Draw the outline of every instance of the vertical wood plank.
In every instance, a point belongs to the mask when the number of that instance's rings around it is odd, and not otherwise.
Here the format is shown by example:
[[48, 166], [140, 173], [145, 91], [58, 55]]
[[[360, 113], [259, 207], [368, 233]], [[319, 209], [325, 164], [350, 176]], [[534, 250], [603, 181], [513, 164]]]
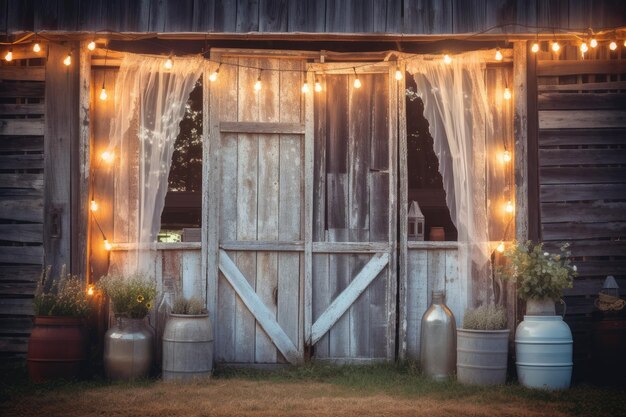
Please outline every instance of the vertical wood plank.
[[[341, 254], [329, 254], [329, 288], [332, 295], [330, 299], [334, 300], [347, 287], [350, 281], [350, 266], [349, 259], [351, 255]], [[348, 310], [336, 323], [329, 331], [329, 352], [331, 358], [341, 358], [349, 357], [351, 349], [350, 342], [350, 315]], [[348, 229], [329, 229], [328, 234], [329, 242], [344, 242], [349, 241], [349, 233]]]
[[77, 186], [79, 198], [75, 199], [76, 203], [74, 208], [76, 211], [77, 239], [72, 248], [73, 252], [72, 258], [73, 262], [72, 269], [74, 273], [87, 279], [88, 266], [89, 228], [89, 201], [89, 181], [91, 168], [90, 161], [91, 129], [90, 109], [91, 89], [91, 61], [85, 43], [81, 43], [79, 62], [79, 97], [78, 101], [79, 111], [78, 119], [79, 123], [78, 154], [79, 168], [77, 178]]
[[288, 17], [287, 30], [290, 32], [325, 32], [326, 2], [314, 0], [288, 0]]
[[[277, 240], [279, 233], [279, 174], [280, 152], [278, 135], [259, 135], [258, 136], [257, 219], [257, 240]], [[263, 80], [264, 86], [258, 94], [258, 108], [259, 114], [258, 121], [265, 122], [279, 122], [280, 106], [280, 73], [274, 69], [278, 69], [278, 60], [263, 59], [259, 61], [260, 67], [269, 69], [263, 72]], [[277, 311], [277, 305], [274, 295], [278, 288], [278, 254], [273, 252], [257, 252], [257, 263], [256, 292], [260, 299], [274, 316]], [[255, 361], [259, 363], [275, 363], [277, 357], [274, 345], [257, 322], [256, 327], [256, 338]]]
[[[45, 264], [53, 266], [53, 276], [58, 274], [62, 265], [67, 265], [71, 267], [72, 221], [76, 213], [72, 213], [72, 191], [76, 184], [71, 178], [77, 173], [78, 111], [77, 103], [79, 66], [68, 67], [62, 64], [63, 57], [68, 53], [68, 47], [50, 43], [48, 52], [49, 56], [47, 61], [45, 89], [46, 95], [46, 108], [44, 150], [45, 159], [44, 166], [44, 211], [45, 215], [44, 228], [44, 250]], [[72, 45], [76, 51], [78, 44]], [[75, 166], [75, 172], [71, 171]]]
[[236, 11], [237, 9], [236, 32], [240, 33], [251, 32], [255, 32], [259, 30], [259, 0], [237, 0], [237, 4]]
[[428, 263], [428, 252], [425, 250], [419, 250], [413, 249], [408, 251], [407, 262], [408, 271], [407, 276], [407, 304], [406, 308], [407, 314], [407, 328], [406, 332], [407, 346], [407, 358], [412, 359], [419, 359], [419, 350], [421, 339], [421, 319], [429, 304], [429, 286]]
[[528, 208], [527, 204], [528, 190], [528, 170], [527, 166], [528, 150], [528, 135], [527, 90], [527, 41], [514, 42], [513, 73], [514, 121], [514, 134], [515, 148], [514, 152], [515, 172], [515, 222], [516, 238], [521, 241], [527, 240], [528, 236]]
[[[304, 334], [305, 344], [310, 344], [311, 340], [312, 315], [313, 311], [312, 299], [313, 295], [313, 260], [312, 251], [313, 229], [313, 178], [314, 168], [313, 164], [314, 156], [314, 107], [313, 94], [308, 94], [305, 99], [305, 125], [304, 148], [304, 238], [305, 245], [304, 260]], [[307, 75], [307, 83], [311, 86], [314, 82], [314, 74], [308, 70]]]
[[186, 298], [197, 297], [202, 294], [202, 285], [201, 262], [200, 253], [197, 251], [182, 251], [181, 263], [182, 273], [181, 271], [182, 282], [181, 286], [182, 290], [182, 295]]
[[215, 0], [214, 5], [214, 32], [235, 32], [237, 28], [237, 0]]
[[[400, 361], [406, 359], [407, 349], [407, 318], [408, 312], [407, 308], [408, 272], [407, 268], [408, 262], [408, 226], [407, 222], [408, 208], [408, 177], [407, 148], [406, 93], [406, 80], [404, 76], [398, 87], [400, 93], [398, 99], [398, 149], [399, 153], [398, 162], [399, 190], [398, 196], [399, 212], [398, 267], [399, 275], [398, 280], [399, 286], [398, 311], [399, 309], [398, 332], [398, 352]], [[404, 61], [399, 67], [403, 74], [406, 75]]]
[[[303, 160], [304, 156], [303, 137], [298, 135], [281, 135], [279, 142], [280, 166], [278, 216], [278, 239], [282, 241], [294, 241], [301, 240], [303, 235], [303, 209], [304, 191]], [[301, 323], [303, 319], [299, 312], [302, 301], [299, 296], [301, 286], [300, 279], [300, 255], [296, 253], [278, 253], [278, 293], [277, 318], [278, 322], [295, 345], [302, 349], [299, 345], [303, 339]], [[303, 68], [303, 62], [292, 60], [280, 60], [280, 68], [286, 71], [280, 72], [280, 122], [302, 122], [302, 99], [299, 87], [306, 79], [302, 73], [295, 71]]]
[[461, 327], [464, 311], [462, 311], [463, 307], [463, 302], [462, 302], [464, 295], [461, 290], [458, 268], [458, 260], [457, 256], [458, 252], [455, 248], [455, 250], [445, 250], [445, 277], [446, 299], [446, 304], [453, 313], [456, 320], [457, 327]]
[[259, 32], [285, 32], [287, 29], [287, 6], [288, 0], [260, 0], [259, 15]]
[[397, 322], [396, 318], [397, 282], [397, 229], [398, 225], [397, 218], [398, 213], [397, 198], [397, 194], [398, 180], [397, 175], [398, 153], [398, 106], [399, 100], [404, 100], [404, 89], [400, 90], [394, 76], [396, 69], [390, 66], [386, 79], [389, 86], [389, 191], [389, 228], [388, 235], [390, 251], [388, 268], [387, 305], [387, 359], [391, 360], [395, 358], [396, 350], [396, 330]]
[[[315, 322], [331, 303], [331, 292], [329, 278], [329, 254], [313, 254], [312, 276], [314, 280], [312, 287], [312, 321]], [[330, 337], [328, 332], [315, 344], [315, 358], [328, 358], [330, 354], [329, 346]]]
[[[237, 240], [257, 240], [258, 166], [258, 135], [240, 134], [238, 138], [237, 207]], [[238, 98], [238, 121], [258, 121], [259, 113], [259, 92], [250, 94], [257, 79], [259, 71], [249, 67], [259, 67], [258, 60], [240, 58]], [[235, 346], [237, 362], [255, 362], [255, 345], [256, 335], [254, 318], [241, 300], [237, 297], [236, 342]], [[238, 252], [236, 264], [249, 283], [256, 291], [257, 261], [257, 254], [253, 252]]]
[[[215, 339], [215, 359], [219, 362], [234, 362], [236, 358], [236, 311], [237, 299], [234, 291], [223, 275], [218, 269], [219, 241], [226, 240], [237, 240], [237, 189], [238, 167], [237, 161], [238, 147], [238, 139], [236, 134], [222, 134], [219, 130], [219, 121], [237, 121], [237, 107], [238, 99], [237, 88], [238, 78], [237, 67], [232, 65], [223, 65], [220, 71], [220, 77], [213, 83], [205, 82], [204, 86], [210, 86], [212, 92], [211, 99], [211, 130], [210, 145], [206, 150], [207, 158], [212, 164], [205, 186], [208, 191], [204, 196], [205, 202], [209, 207], [209, 217], [205, 219], [210, 226], [207, 238], [210, 249], [207, 260], [209, 270], [208, 281], [216, 285], [214, 297], [215, 309], [212, 316], [218, 319], [214, 327]], [[227, 63], [238, 64], [237, 58], [226, 58], [212, 53], [213, 60]], [[205, 70], [204, 80], [209, 79], [207, 74], [213, 68]], [[228, 253], [231, 258], [235, 258], [235, 253]]]

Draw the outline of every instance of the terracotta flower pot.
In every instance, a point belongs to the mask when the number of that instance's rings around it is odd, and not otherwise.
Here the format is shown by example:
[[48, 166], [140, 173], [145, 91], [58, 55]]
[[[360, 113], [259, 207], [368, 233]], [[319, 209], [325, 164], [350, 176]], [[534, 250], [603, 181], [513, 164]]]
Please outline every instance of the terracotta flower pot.
[[29, 340], [27, 355], [27, 362], [30, 378], [36, 382], [43, 382], [47, 380], [56, 378], [75, 379], [81, 377], [87, 361], [88, 335], [83, 318], [77, 317], [43, 316], [36, 316], [34, 320], [34, 327]]

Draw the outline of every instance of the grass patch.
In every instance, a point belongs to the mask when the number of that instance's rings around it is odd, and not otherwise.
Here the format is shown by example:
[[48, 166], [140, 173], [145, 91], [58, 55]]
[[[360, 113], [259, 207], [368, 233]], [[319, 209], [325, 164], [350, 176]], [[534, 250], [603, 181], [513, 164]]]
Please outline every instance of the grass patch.
[[[317, 363], [268, 371], [245, 368], [218, 368], [212, 379], [196, 381], [190, 384], [164, 383], [157, 379], [148, 379], [131, 382], [110, 382], [100, 377], [82, 381], [55, 381], [39, 384], [29, 382], [25, 366], [1, 367], [4, 378], [0, 378], [0, 414], [13, 415], [54, 415], [72, 411], [69, 415], [122, 415], [119, 407], [154, 405], [168, 415], [204, 415], [204, 410], [223, 410], [209, 415], [274, 415], [267, 410], [279, 410], [278, 415], [307, 415], [304, 410], [313, 409], [316, 416], [335, 415], [339, 406], [346, 415], [369, 415], [369, 408], [382, 403], [391, 415], [407, 415], [405, 410], [418, 409], [429, 410], [431, 416], [458, 415], [495, 415], [528, 416], [552, 415], [569, 416], [626, 416], [626, 388], [601, 388], [581, 385], [565, 391], [553, 392], [527, 389], [513, 383], [494, 387], [481, 387], [462, 385], [455, 381], [435, 382], [420, 373], [416, 365], [408, 362], [399, 364], [381, 364], [362, 366], [339, 366]], [[135, 415], [127, 409], [129, 415]]]

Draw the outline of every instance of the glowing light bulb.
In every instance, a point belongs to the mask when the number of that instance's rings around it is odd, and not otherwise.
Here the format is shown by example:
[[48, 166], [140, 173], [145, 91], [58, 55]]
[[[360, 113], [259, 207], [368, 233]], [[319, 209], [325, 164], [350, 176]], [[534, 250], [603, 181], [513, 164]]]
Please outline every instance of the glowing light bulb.
[[216, 70], [210, 74], [209, 79], [211, 82], [215, 82], [217, 80], [218, 76], [218, 70]]
[[556, 40], [552, 42], [551, 47], [553, 52], [558, 52], [560, 50], [560, 46], [558, 42]]
[[623, 46], [626, 47], [626, 40], [624, 40]]
[[7, 53], [6, 52], [5, 59], [8, 63], [9, 62], [13, 60], [13, 54], [12, 49], [11, 47]]
[[617, 49], [617, 45], [616, 41], [611, 41], [609, 45], [610, 50], [615, 51]]
[[362, 84], [359, 78], [355, 78], [354, 82], [353, 84], [354, 88], [359, 89], [362, 85]]
[[33, 46], [33, 50], [35, 53], [39, 53], [41, 51], [41, 47], [39, 43], [35, 43]]
[[261, 90], [262, 86], [261, 78], [259, 74], [259, 76], [257, 80], [254, 85], [254, 90], [258, 92], [259, 91]]
[[95, 50], [96, 46], [96, 44], [94, 40], [92, 40], [87, 46], [87, 48], [91, 51]]
[[513, 204], [510, 200], [506, 202], [505, 207], [505, 212], [508, 213], [512, 213], [514, 212], [514, 208]]
[[588, 47], [587, 43], [585, 42], [583, 42], [580, 47], [580, 49], [583, 54], [587, 52], [589, 48]]
[[445, 54], [443, 58], [444, 62], [444, 63], [449, 64], [453, 63], [452, 62], [452, 58], [447, 54]]
[[95, 291], [93, 285], [89, 285], [87, 289], [87, 295], [89, 296], [93, 296]]
[[320, 82], [316, 80], [315, 84], [314, 89], [316, 92], [321, 92], [322, 90], [322, 86]]
[[501, 241], [496, 248], [496, 249], [499, 253], [503, 253], [505, 249], [505, 247], [504, 242]]
[[101, 92], [99, 96], [100, 100], [104, 101], [107, 100], [108, 96], [105, 87], [103, 86], [101, 90]]
[[92, 212], [96, 212], [98, 209], [98, 204], [95, 200], [91, 200], [90, 205], [90, 209]]
[[531, 50], [533, 53], [537, 53], [539, 50], [540, 49], [539, 44], [540, 43], [536, 42], [532, 44]]
[[498, 61], [502, 61], [503, 57], [503, 56], [501, 52], [499, 47], [498, 49], [497, 47], [495, 55], [495, 60]]
[[395, 79], [399, 81], [402, 80], [403, 76], [402, 72], [398, 69], [396, 69], [395, 74]]
[[590, 45], [592, 48], [596, 48], [598, 46], [598, 42], [597, 39], [593, 38], [590, 41]]
[[506, 163], [510, 162], [512, 160], [512, 156], [510, 152], [511, 151], [505, 150], [502, 155], [502, 160]]
[[72, 61], [70, 53], [69, 52], [63, 61], [64, 65], [69, 66], [71, 65], [71, 61]]
[[305, 82], [302, 86], [301, 90], [303, 94], [304, 92], [305, 94], [309, 92], [309, 87], [307, 83]]
[[503, 97], [506, 100], [510, 100], [512, 97], [512, 95], [510, 90], [507, 86], [504, 90]]
[[171, 57], [168, 57], [168, 58], [164, 64], [164, 68], [168, 70], [172, 69], [173, 65], [173, 63]]
[[111, 243], [106, 239], [104, 239], [103, 246], [104, 244], [104, 249], [107, 251], [111, 251], [112, 247]]
[[101, 155], [101, 159], [105, 162], [109, 163], [113, 162], [114, 158], [114, 153], [109, 151], [104, 151]]

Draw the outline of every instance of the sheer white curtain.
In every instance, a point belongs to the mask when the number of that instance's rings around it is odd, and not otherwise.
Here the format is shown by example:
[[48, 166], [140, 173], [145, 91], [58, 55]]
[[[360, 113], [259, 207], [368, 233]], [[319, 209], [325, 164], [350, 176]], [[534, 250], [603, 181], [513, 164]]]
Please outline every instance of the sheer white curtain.
[[[168, 186], [168, 178], [176, 139], [190, 93], [203, 72], [204, 60], [199, 57], [174, 59], [172, 68], [167, 69], [164, 65], [167, 58], [132, 54], [125, 54], [120, 67], [115, 86], [115, 114], [110, 127], [110, 150], [119, 156], [115, 171], [116, 194], [114, 208], [116, 235], [126, 237], [130, 243], [137, 243], [137, 249], [130, 252], [122, 265], [117, 266], [128, 272], [139, 271], [150, 272], [152, 252], [151, 245], [155, 241], [160, 228], [160, 221]], [[120, 232], [119, 228], [127, 229]]]
[[473, 297], [489, 301], [493, 294], [475, 294], [476, 288], [472, 288], [472, 275], [490, 270], [490, 249], [488, 232], [485, 135], [493, 128], [485, 83], [484, 51], [454, 55], [451, 63], [445, 63], [441, 56], [421, 56], [407, 61], [407, 71], [413, 75], [417, 85], [417, 92], [424, 103], [424, 116], [429, 121], [431, 134], [434, 140], [434, 150], [439, 160], [439, 170], [442, 176], [448, 207], [453, 221], [458, 231], [459, 258], [459, 276], [461, 280], [461, 294], [467, 295], [467, 299], [461, 300], [461, 314]]

